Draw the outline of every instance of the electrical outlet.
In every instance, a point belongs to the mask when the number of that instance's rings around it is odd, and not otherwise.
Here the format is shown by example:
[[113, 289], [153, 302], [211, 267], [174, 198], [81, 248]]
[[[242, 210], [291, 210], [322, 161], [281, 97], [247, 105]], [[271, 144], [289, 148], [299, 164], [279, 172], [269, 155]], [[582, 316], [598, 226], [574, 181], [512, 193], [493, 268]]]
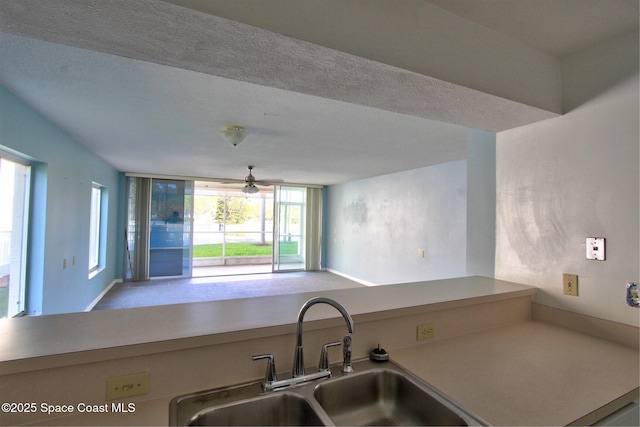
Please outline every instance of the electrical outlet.
[[564, 295], [578, 296], [578, 276], [571, 274], [563, 274], [563, 291]]
[[432, 338], [435, 336], [435, 328], [433, 324], [424, 324], [422, 325], [418, 325], [417, 328], [417, 340], [422, 340]]
[[148, 371], [136, 374], [114, 377], [107, 378], [106, 387], [107, 385], [106, 399], [111, 400], [140, 395], [148, 394], [150, 387], [150, 375]]

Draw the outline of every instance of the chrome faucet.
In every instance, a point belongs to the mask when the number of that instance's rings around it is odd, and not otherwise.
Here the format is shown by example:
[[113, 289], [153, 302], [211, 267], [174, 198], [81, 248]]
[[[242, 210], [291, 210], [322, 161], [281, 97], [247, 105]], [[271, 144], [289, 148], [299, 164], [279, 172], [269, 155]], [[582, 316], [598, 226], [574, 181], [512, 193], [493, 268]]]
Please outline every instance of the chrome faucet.
[[263, 354], [252, 356], [253, 360], [267, 359], [267, 368], [263, 385], [263, 390], [266, 392], [278, 390], [282, 390], [312, 381], [331, 377], [332, 374], [329, 368], [328, 348], [336, 346], [343, 345], [343, 359], [342, 372], [346, 373], [353, 372], [351, 364], [351, 335], [345, 336], [342, 342], [338, 341], [325, 344], [323, 346], [317, 373], [305, 374], [304, 366], [302, 342], [302, 326], [304, 315], [311, 306], [320, 303], [329, 304], [338, 310], [343, 316], [347, 324], [349, 333], [353, 333], [354, 327], [352, 318], [343, 306], [331, 299], [323, 297], [316, 297], [306, 301], [298, 313], [297, 334], [297, 338], [294, 359], [294, 364], [291, 378], [278, 380], [276, 373], [274, 356], [271, 354]]
[[[302, 326], [305, 313], [310, 307], [316, 304], [322, 303], [330, 305], [337, 309], [342, 315], [346, 322], [349, 333], [353, 333], [354, 327], [353, 319], [342, 305], [332, 299], [324, 297], [314, 297], [304, 303], [299, 312], [297, 322], [297, 328], [296, 345], [294, 357], [294, 363], [291, 376], [296, 377], [304, 376], [305, 374], [302, 341]], [[348, 339], [349, 348], [348, 353], [344, 351], [344, 355], [343, 372], [350, 372], [353, 370], [351, 366], [351, 349], [350, 345], [351, 339], [349, 336]]]

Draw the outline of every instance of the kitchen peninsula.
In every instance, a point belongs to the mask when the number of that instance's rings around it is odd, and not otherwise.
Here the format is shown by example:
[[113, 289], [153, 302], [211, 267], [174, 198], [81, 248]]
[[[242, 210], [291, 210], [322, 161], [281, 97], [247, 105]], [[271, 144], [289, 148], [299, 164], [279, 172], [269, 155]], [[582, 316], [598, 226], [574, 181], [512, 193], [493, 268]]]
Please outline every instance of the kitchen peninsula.
[[[606, 395], [586, 390], [572, 390], [571, 378], [564, 379], [555, 370], [546, 371], [579, 399], [582, 393], [597, 395], [587, 400], [565, 404], [573, 410], [545, 420], [563, 425], [577, 411], [583, 416], [610, 404], [610, 395], [628, 402], [638, 395], [638, 350], [531, 320], [531, 299], [537, 289], [519, 284], [481, 277], [467, 277], [397, 285], [256, 298], [4, 320], [0, 324], [0, 334], [4, 344], [0, 352], [0, 393], [6, 401], [63, 404], [105, 404], [105, 378], [149, 371], [151, 385], [149, 394], [125, 399], [136, 407], [135, 413], [51, 415], [41, 413], [3, 414], [0, 425], [32, 423], [79, 425], [83, 424], [150, 425], [166, 424], [168, 420], [168, 401], [177, 395], [254, 380], [263, 377], [264, 366], [251, 361], [251, 354], [273, 353], [279, 370], [287, 370], [292, 361], [297, 313], [301, 305], [312, 296], [329, 296], [344, 305], [354, 319], [353, 349], [354, 359], [364, 357], [380, 342], [393, 358], [490, 422], [516, 421], [507, 417], [494, 417], [496, 412], [520, 407], [501, 401], [489, 408], [475, 396], [481, 389], [485, 396], [499, 396], [490, 391], [505, 384], [480, 373], [501, 371], [510, 378], [513, 369], [524, 375], [545, 371], [545, 366], [553, 367], [560, 352], [578, 352], [585, 357], [568, 372], [592, 377], [594, 388], [602, 387], [601, 377], [608, 378]], [[304, 342], [308, 363], [314, 363], [322, 344], [339, 338], [345, 334], [344, 320], [330, 307], [317, 306], [305, 316]], [[520, 376], [527, 383], [510, 395], [520, 406], [523, 397], [531, 396], [532, 408], [551, 391]], [[478, 372], [457, 386], [450, 383], [458, 377], [446, 374], [452, 367], [447, 361], [460, 360], [464, 365], [454, 367]], [[416, 341], [416, 324], [433, 324], [437, 335], [427, 342]], [[607, 366], [600, 376], [593, 377], [593, 356], [600, 367]], [[529, 413], [521, 411], [520, 424], [532, 424]], [[537, 350], [522, 360], [520, 352], [529, 353], [529, 345]], [[341, 356], [334, 353], [330, 363], [337, 363]], [[472, 398], [465, 398], [459, 390], [467, 390]], [[621, 401], [608, 409], [612, 411], [623, 405]], [[551, 382], [545, 386], [553, 389], [558, 384]]]

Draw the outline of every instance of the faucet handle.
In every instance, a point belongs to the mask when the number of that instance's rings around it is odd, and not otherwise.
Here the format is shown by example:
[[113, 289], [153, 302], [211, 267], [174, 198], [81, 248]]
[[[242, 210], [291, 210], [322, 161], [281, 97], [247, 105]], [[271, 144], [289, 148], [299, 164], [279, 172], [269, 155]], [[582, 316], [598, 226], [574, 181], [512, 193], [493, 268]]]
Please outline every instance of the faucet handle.
[[335, 342], [327, 343], [322, 346], [322, 349], [319, 363], [318, 367], [318, 371], [329, 371], [329, 367], [328, 348], [341, 345], [341, 341], [337, 341]]
[[277, 376], [275, 366], [275, 360], [273, 354], [263, 354], [261, 355], [256, 355], [252, 356], [252, 360], [257, 361], [255, 360], [267, 359], [267, 366], [265, 376], [265, 381], [264, 385], [270, 384], [277, 380]]

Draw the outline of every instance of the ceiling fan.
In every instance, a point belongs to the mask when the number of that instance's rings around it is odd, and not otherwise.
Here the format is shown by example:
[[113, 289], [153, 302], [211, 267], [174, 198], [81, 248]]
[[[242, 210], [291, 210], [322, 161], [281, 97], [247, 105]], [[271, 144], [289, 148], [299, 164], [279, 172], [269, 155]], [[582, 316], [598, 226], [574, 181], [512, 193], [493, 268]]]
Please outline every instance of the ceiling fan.
[[272, 185], [278, 182], [282, 182], [282, 180], [256, 180], [252, 173], [254, 166], [251, 165], [246, 167], [249, 169], [249, 174], [245, 178], [245, 185], [242, 190], [245, 193], [249, 194], [253, 194], [259, 192], [259, 188], [255, 184], [262, 185]]

